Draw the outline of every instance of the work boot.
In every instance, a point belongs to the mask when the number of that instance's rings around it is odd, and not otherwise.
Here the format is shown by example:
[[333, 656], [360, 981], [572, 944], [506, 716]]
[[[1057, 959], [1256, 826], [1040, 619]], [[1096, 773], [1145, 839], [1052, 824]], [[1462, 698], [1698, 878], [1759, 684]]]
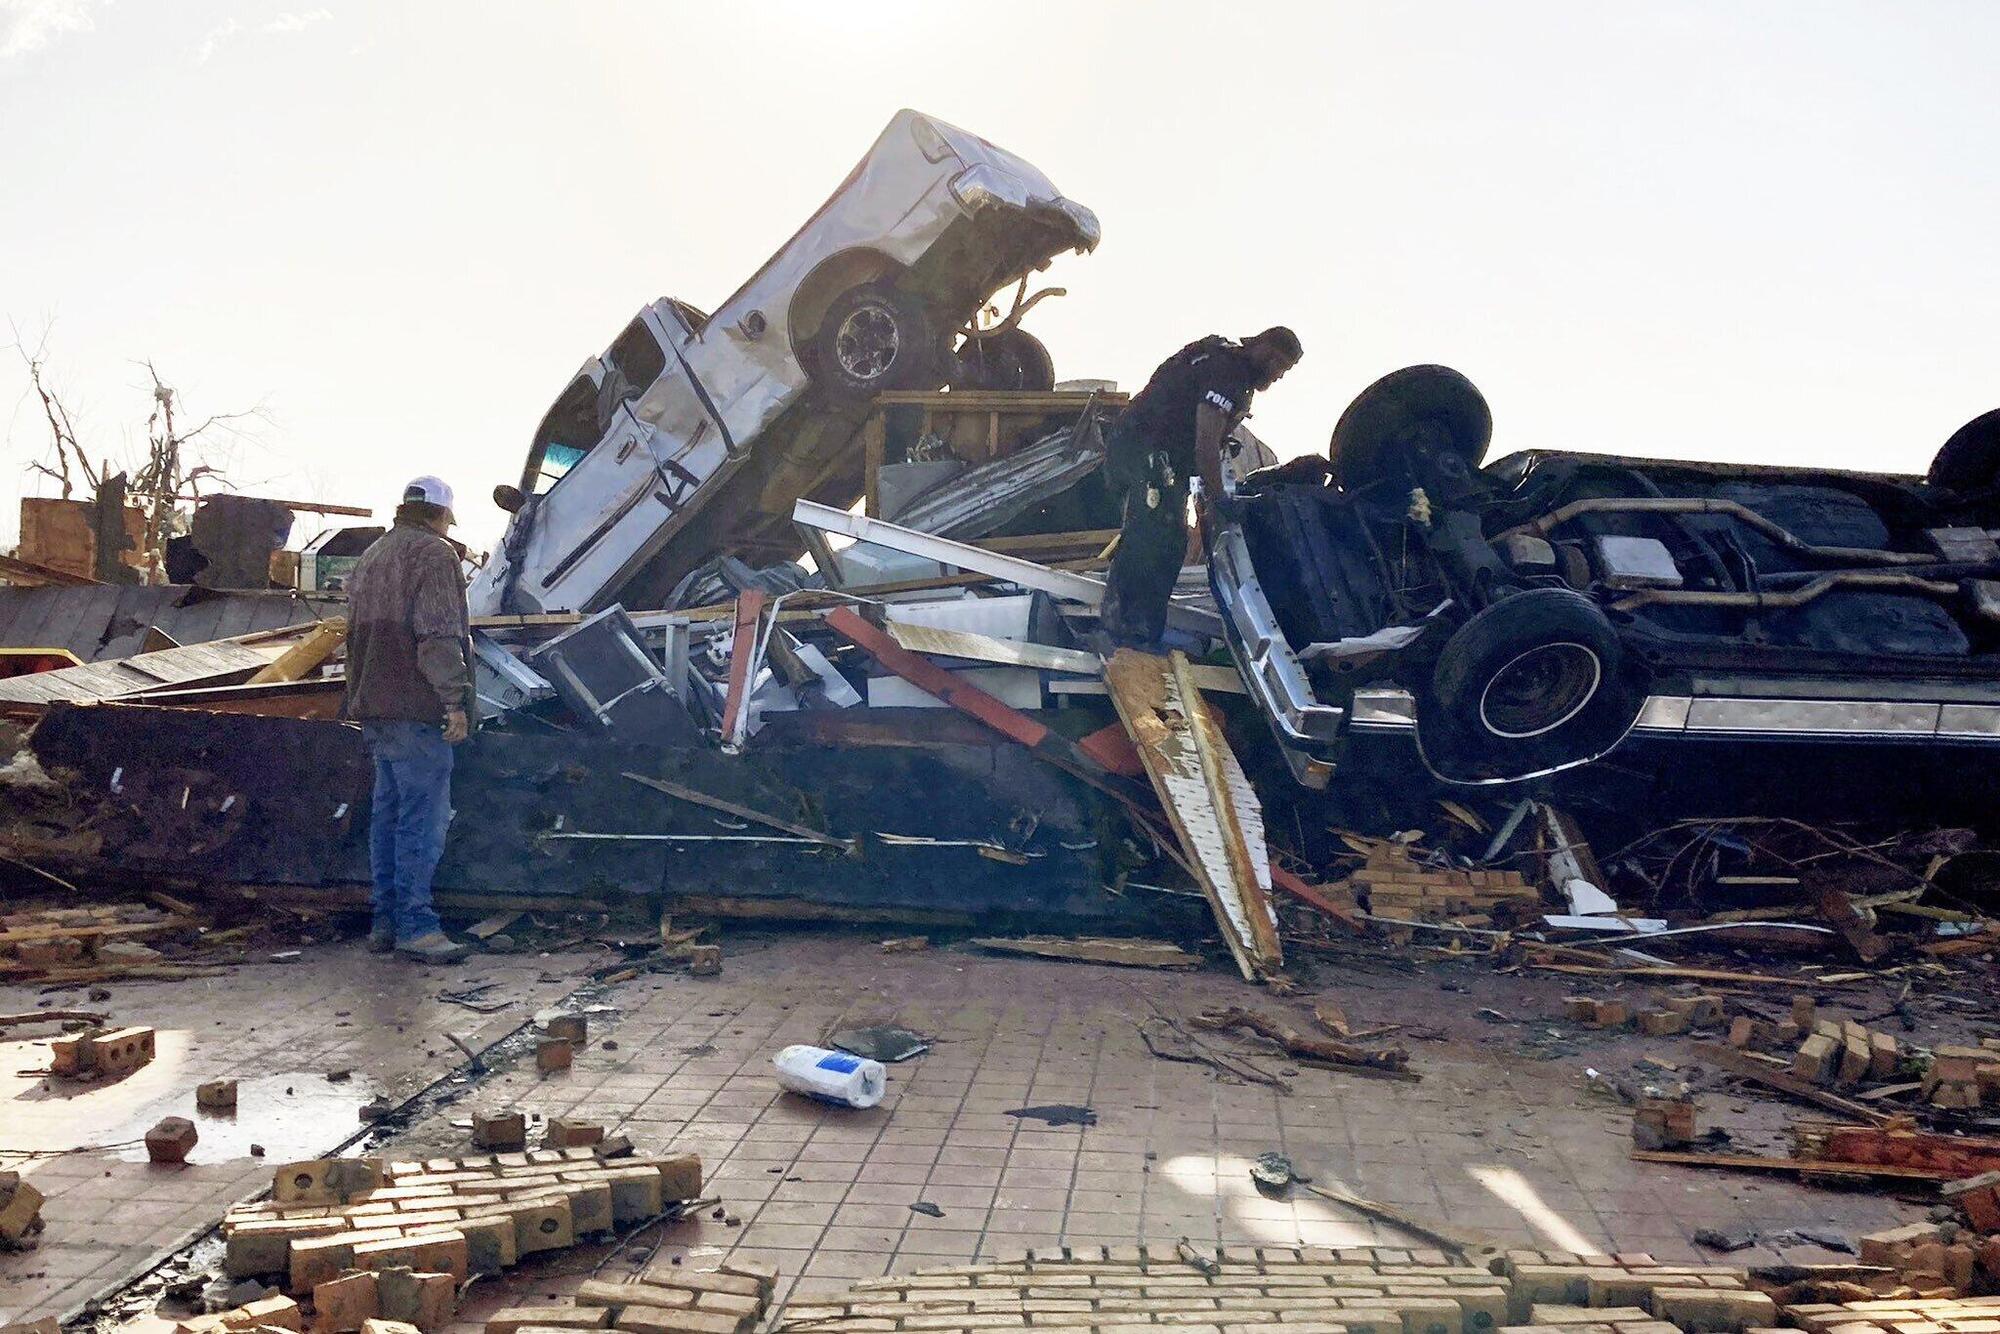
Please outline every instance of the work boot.
[[396, 942], [396, 953], [408, 958], [425, 963], [450, 963], [464, 960], [473, 952], [470, 946], [454, 942], [441, 931], [433, 931], [410, 940]]
[[370, 953], [385, 954], [391, 952], [395, 946], [395, 931], [392, 923], [378, 922], [372, 925], [367, 946]]

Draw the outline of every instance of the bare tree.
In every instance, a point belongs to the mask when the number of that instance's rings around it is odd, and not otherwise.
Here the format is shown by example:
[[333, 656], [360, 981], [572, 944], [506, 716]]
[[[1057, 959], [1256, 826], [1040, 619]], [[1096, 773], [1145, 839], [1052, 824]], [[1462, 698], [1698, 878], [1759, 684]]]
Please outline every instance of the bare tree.
[[195, 460], [191, 445], [212, 429], [235, 430], [230, 424], [247, 419], [269, 420], [265, 407], [209, 415], [192, 427], [184, 427], [177, 416], [179, 395], [149, 360], [141, 362], [150, 376], [152, 407], [146, 423], [146, 457], [115, 471], [109, 456], [94, 465], [78, 437], [71, 412], [48, 380], [45, 344], [31, 353], [17, 338], [15, 345], [27, 366], [31, 387], [40, 403], [49, 432], [53, 462], [35, 461], [29, 467], [59, 482], [62, 498], [72, 499], [80, 478], [96, 507], [97, 577], [105, 579], [126, 579], [118, 554], [131, 546], [123, 523], [127, 506], [139, 508], [144, 516], [141, 549], [146, 580], [158, 583], [164, 576], [166, 543], [174, 535], [181, 501], [201, 501], [203, 487], [227, 481], [221, 468]]

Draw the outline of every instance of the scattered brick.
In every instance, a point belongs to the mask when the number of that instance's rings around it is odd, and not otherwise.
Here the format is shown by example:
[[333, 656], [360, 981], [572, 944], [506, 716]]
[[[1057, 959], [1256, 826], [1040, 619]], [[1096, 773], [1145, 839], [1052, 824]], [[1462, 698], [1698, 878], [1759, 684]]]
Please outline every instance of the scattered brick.
[[10, 1249], [25, 1246], [42, 1227], [40, 1210], [45, 1198], [43, 1192], [14, 1172], [0, 1173], [0, 1244]]
[[561, 1119], [551, 1119], [546, 1125], [542, 1141], [545, 1148], [589, 1147], [601, 1142], [605, 1135], [604, 1126]]
[[472, 1141], [475, 1147], [500, 1151], [520, 1151], [526, 1148], [526, 1117], [519, 1111], [500, 1113], [472, 1113]]
[[192, 1121], [179, 1117], [166, 1117], [159, 1122], [143, 1137], [149, 1160], [157, 1164], [182, 1164], [200, 1137]]
[[312, 1290], [312, 1302], [315, 1314], [313, 1325], [316, 1334], [340, 1334], [360, 1330], [365, 1322], [381, 1316], [377, 1274], [362, 1272], [347, 1275], [316, 1285]]
[[233, 1109], [237, 1103], [237, 1081], [220, 1079], [199, 1084], [196, 1089], [196, 1103], [199, 1108], [210, 1110], [222, 1110]]

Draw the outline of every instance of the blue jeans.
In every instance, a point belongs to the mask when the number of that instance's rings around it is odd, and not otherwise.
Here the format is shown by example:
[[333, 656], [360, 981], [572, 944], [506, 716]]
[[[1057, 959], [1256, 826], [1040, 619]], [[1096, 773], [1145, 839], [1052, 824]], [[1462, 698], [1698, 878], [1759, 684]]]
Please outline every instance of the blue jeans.
[[451, 816], [450, 792], [453, 752], [436, 724], [397, 721], [362, 723], [362, 732], [375, 764], [370, 838], [374, 924], [393, 927], [397, 942], [404, 943], [442, 929], [431, 900], [432, 878], [443, 852]]

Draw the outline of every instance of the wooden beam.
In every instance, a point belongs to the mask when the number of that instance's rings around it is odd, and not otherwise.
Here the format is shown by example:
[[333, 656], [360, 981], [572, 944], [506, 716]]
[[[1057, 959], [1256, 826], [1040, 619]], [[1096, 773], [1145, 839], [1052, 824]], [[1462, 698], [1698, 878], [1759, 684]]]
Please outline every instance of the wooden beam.
[[289, 647], [275, 660], [251, 676], [245, 684], [254, 685], [295, 682], [316, 671], [346, 640], [348, 629], [347, 621], [341, 617], [332, 617], [323, 621], [298, 642]]
[[1634, 1150], [1630, 1154], [1632, 1161], [1739, 1170], [1790, 1173], [1803, 1176], [1870, 1177], [1916, 1183], [1934, 1184], [1950, 1179], [1946, 1175], [1929, 1169], [1757, 1155]]
[[[243, 499], [267, 500], [294, 511], [354, 517], [372, 517], [375, 511], [370, 507], [361, 507], [318, 502], [243, 496]], [[183, 501], [198, 502], [211, 500], [223, 495], [236, 496], [238, 493], [220, 492], [205, 496], [187, 495], [176, 498]]]
[[1748, 1053], [1721, 1043], [1695, 1041], [1690, 1048], [1696, 1056], [1722, 1068], [1731, 1074], [1758, 1084], [1797, 1100], [1821, 1107], [1861, 1121], [1878, 1124], [1889, 1119], [1887, 1115], [1865, 1105], [1822, 1089], [1780, 1066], [1766, 1066]]

